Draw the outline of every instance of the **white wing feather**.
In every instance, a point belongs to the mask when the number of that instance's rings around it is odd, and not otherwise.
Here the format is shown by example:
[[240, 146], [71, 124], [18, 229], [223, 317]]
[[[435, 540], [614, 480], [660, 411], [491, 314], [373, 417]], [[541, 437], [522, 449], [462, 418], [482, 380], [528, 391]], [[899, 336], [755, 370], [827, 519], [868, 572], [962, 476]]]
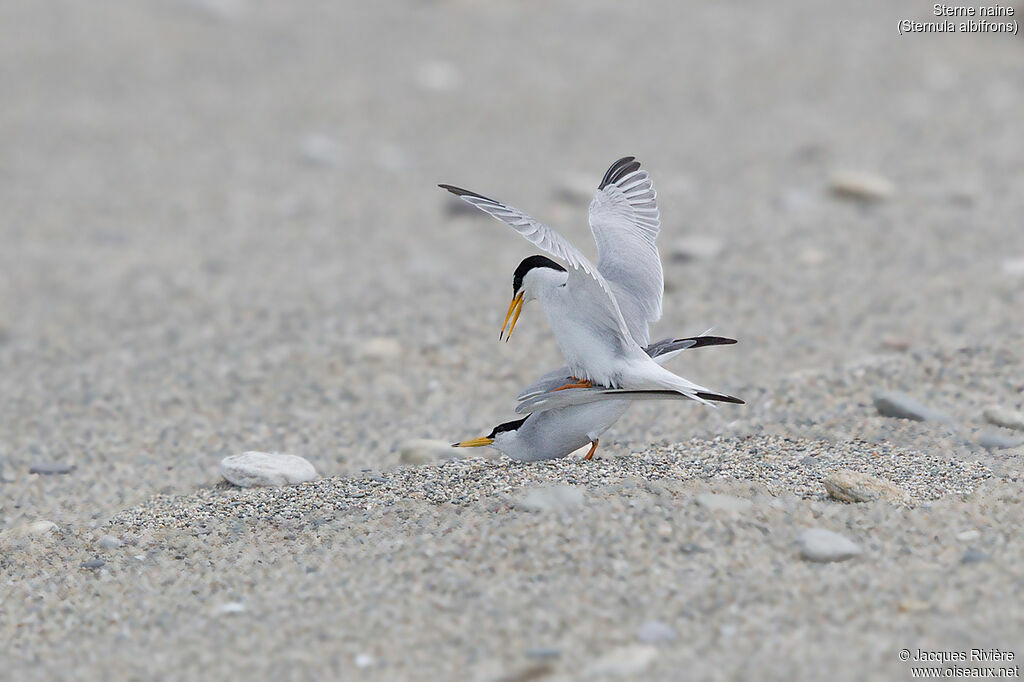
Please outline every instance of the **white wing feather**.
[[648, 326], [661, 318], [664, 286], [662, 265], [655, 241], [660, 231], [660, 218], [653, 184], [648, 174], [632, 156], [617, 161], [608, 169], [590, 206], [589, 219], [598, 252], [597, 269], [606, 280], [616, 300], [625, 323], [637, 344], [644, 347], [649, 341]]
[[568, 265], [568, 286], [580, 304], [589, 308], [589, 319], [594, 323], [596, 328], [609, 330], [625, 339], [629, 339], [631, 335], [617, 303], [613, 291], [598, 269], [575, 247], [556, 231], [517, 209], [492, 199], [461, 188], [442, 184], [441, 188], [446, 189], [467, 202], [510, 226], [531, 243]]

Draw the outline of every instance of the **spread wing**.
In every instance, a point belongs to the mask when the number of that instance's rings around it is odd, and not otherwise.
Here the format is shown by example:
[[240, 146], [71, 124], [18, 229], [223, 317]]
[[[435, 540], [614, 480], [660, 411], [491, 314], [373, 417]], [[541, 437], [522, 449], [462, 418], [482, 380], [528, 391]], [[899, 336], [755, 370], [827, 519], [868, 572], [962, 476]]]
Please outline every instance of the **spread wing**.
[[729, 395], [706, 391], [699, 391], [692, 395], [684, 394], [676, 391], [655, 389], [649, 390], [625, 389], [612, 389], [601, 387], [584, 389], [575, 389], [541, 394], [520, 403], [515, 410], [517, 414], [528, 414], [609, 400], [694, 400], [708, 404], [719, 402], [738, 404], [744, 404], [743, 400]]
[[599, 270], [575, 247], [559, 233], [517, 209], [470, 191], [442, 183], [440, 187], [454, 194], [467, 202], [510, 226], [531, 243], [569, 266], [567, 283], [580, 305], [586, 307], [588, 318], [599, 330], [611, 332], [624, 339], [630, 339], [631, 333], [624, 320], [611, 288]]
[[607, 171], [590, 205], [589, 220], [598, 251], [597, 269], [606, 280], [618, 304], [627, 327], [637, 344], [644, 347], [649, 341], [649, 325], [661, 318], [664, 285], [662, 265], [655, 241], [660, 231], [660, 219], [653, 184], [648, 174], [633, 157], [629, 156], [616, 161]]

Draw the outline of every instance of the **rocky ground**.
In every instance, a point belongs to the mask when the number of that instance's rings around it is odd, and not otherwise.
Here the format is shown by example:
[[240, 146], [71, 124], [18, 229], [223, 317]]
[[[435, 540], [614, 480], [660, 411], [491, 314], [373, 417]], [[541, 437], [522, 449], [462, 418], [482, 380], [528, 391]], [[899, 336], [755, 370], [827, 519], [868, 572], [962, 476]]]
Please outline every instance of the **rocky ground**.
[[[1020, 38], [989, 35], [898, 35], [899, 18], [927, 20], [931, 5], [795, 3], [630, 6], [612, 2], [331, 4], [211, 0], [80, 3], [0, 3], [0, 367], [0, 668], [13, 679], [781, 679], [911, 679], [899, 650], [1000, 648], [1024, 657], [1022, 542], [1024, 482], [1024, 144], [1011, 120], [1024, 108]], [[455, 203], [434, 185], [449, 181], [507, 201], [551, 223], [588, 251], [587, 198], [609, 162], [627, 153], [641, 158], [659, 189], [667, 303], [654, 337], [714, 331], [741, 343], [682, 354], [672, 367], [688, 378], [747, 399], [746, 406], [637, 405], [601, 440], [600, 460], [520, 464], [499, 458], [440, 461], [437, 444], [481, 435], [510, 418], [517, 389], [560, 360], [539, 308], [528, 306], [509, 345], [496, 341], [515, 265], [532, 250], [506, 228]], [[239, 490], [220, 481], [220, 460], [250, 450], [302, 455], [324, 477], [293, 487]], [[876, 500], [845, 504], [834, 497], [864, 494]]]

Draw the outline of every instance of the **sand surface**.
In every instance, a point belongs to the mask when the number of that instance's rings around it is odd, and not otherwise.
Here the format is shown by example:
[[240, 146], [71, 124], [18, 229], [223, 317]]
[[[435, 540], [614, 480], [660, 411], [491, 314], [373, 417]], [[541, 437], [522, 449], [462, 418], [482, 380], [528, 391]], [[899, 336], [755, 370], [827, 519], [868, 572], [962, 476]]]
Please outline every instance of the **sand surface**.
[[[1024, 411], [1024, 147], [1016, 121], [1024, 110], [1023, 43], [1012, 35], [898, 35], [899, 18], [929, 19], [931, 4], [743, 3], [331, 3], [213, 0], [0, 3], [0, 446], [0, 675], [16, 679], [910, 679], [898, 650], [1002, 648], [1023, 657], [1024, 433], [990, 424], [985, 410]], [[539, 307], [528, 306], [509, 345], [496, 340], [516, 263], [533, 250], [496, 221], [458, 209], [436, 183], [449, 181], [506, 201], [553, 225], [590, 254], [586, 197], [611, 161], [628, 153], [645, 162], [659, 191], [667, 299], [654, 337], [697, 334], [710, 327], [740, 344], [685, 353], [671, 365], [685, 377], [747, 399], [747, 406], [637, 405], [601, 440], [600, 460], [525, 465], [495, 458], [400, 466], [401, 444], [421, 438], [451, 441], [482, 435], [510, 418], [517, 389], [561, 361]], [[219, 460], [250, 449], [303, 455], [325, 478], [291, 488], [239, 491], [219, 481]], [[838, 468], [873, 474], [898, 485], [910, 499], [847, 505], [827, 499], [820, 480]], [[860, 555], [830, 564], [805, 559], [800, 540], [806, 528], [828, 528], [858, 545]], [[948, 418], [915, 422], [878, 413], [876, 392], [901, 391]]]

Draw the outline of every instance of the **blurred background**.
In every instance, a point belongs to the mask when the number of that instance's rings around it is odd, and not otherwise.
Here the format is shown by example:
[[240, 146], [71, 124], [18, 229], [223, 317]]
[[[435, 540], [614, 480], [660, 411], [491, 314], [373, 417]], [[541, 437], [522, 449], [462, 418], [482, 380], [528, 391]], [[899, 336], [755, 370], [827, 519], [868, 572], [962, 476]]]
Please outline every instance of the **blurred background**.
[[[585, 208], [607, 165], [624, 154], [638, 156], [660, 193], [666, 312], [653, 337], [714, 331], [741, 344], [681, 358], [673, 368], [691, 379], [745, 397], [748, 407], [706, 410], [640, 405], [607, 435], [612, 455], [700, 435], [785, 431], [816, 421], [779, 387], [788, 378], [873, 356], [1019, 339], [1024, 319], [1024, 154], [1019, 125], [1024, 108], [1024, 51], [1019, 37], [985, 34], [898, 35], [900, 18], [930, 20], [930, 3], [745, 2], [265, 2], [253, 0], [119, 0], [0, 2], [0, 394], [0, 463], [5, 483], [4, 525], [31, 515], [95, 522], [158, 491], [180, 492], [215, 482], [220, 458], [242, 450], [295, 451], [327, 475], [394, 466], [402, 443], [411, 438], [460, 439], [481, 435], [511, 416], [516, 390], [561, 360], [538, 306], [528, 307], [510, 344], [497, 342], [516, 264], [533, 250], [506, 227], [455, 202], [435, 184], [455, 183], [507, 202], [552, 225], [593, 255]], [[75, 468], [71, 476], [27, 477], [39, 465]], [[833, 437], [864, 435], [849, 421], [822, 429]]]

